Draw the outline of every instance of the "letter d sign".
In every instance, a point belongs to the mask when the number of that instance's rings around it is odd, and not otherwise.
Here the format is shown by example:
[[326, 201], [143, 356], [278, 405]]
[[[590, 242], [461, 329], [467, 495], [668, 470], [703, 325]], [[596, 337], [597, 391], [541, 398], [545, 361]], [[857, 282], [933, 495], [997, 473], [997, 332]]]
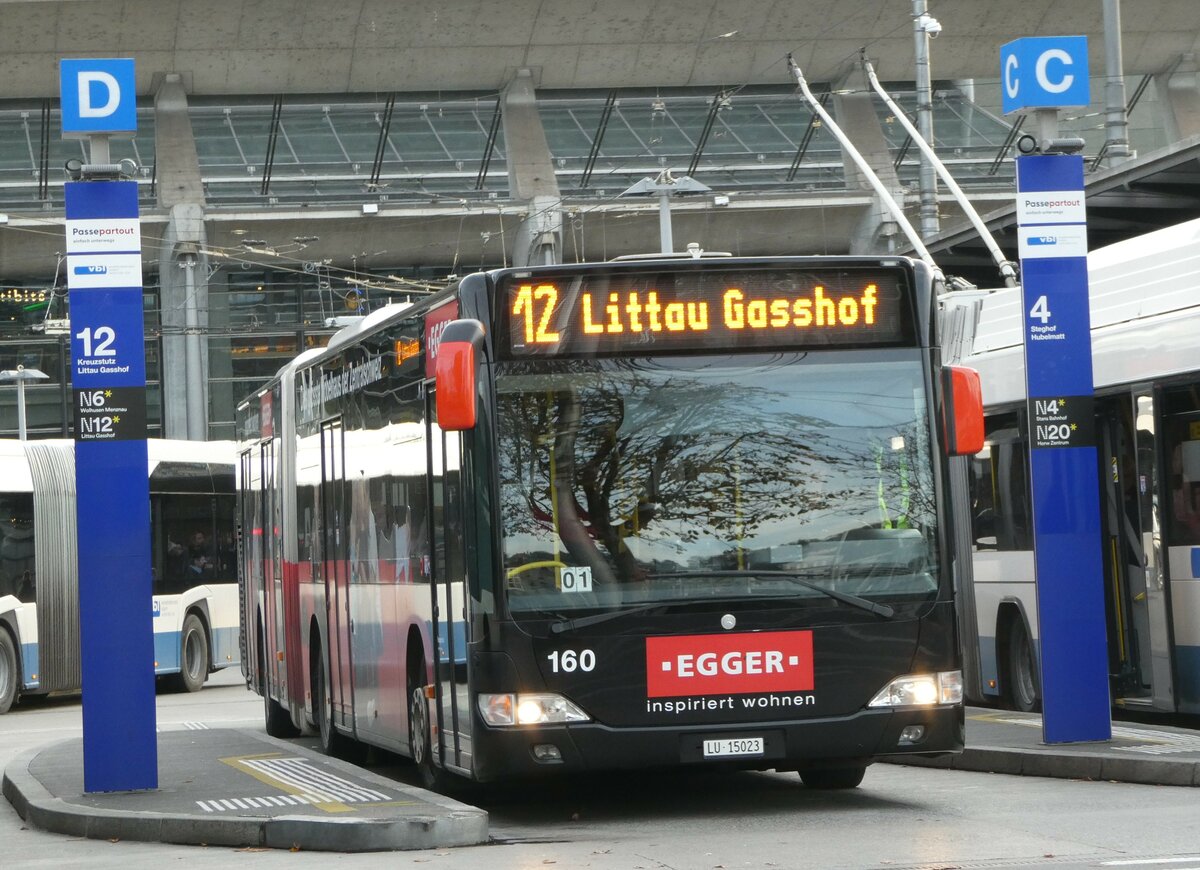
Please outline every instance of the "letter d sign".
[[96, 59], [74, 60], [60, 60], [60, 95], [62, 111], [63, 138], [84, 138], [93, 134], [123, 134], [130, 136], [136, 132], [136, 83], [133, 59]]

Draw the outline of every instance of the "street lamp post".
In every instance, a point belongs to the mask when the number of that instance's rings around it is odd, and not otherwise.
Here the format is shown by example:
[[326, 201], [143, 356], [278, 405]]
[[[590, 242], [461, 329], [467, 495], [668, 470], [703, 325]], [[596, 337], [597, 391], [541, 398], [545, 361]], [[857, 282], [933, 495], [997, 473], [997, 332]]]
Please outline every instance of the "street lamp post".
[[0, 372], [0, 382], [15, 382], [17, 386], [17, 406], [19, 439], [24, 442], [27, 436], [25, 395], [25, 382], [45, 380], [49, 379], [48, 375], [40, 370], [19, 365], [14, 369], [7, 369]]

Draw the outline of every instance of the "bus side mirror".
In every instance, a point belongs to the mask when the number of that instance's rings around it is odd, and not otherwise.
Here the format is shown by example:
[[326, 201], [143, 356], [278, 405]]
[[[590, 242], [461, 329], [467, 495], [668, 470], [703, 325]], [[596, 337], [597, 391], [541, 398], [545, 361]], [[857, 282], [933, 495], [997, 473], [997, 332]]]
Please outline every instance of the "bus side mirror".
[[943, 371], [945, 410], [945, 434], [948, 454], [954, 456], [974, 455], [984, 448], [984, 417], [981, 384], [978, 372], [966, 367], [948, 366]]
[[476, 320], [463, 319], [450, 322], [445, 328], [436, 349], [431, 350], [435, 354], [436, 412], [438, 427], [444, 431], [461, 431], [473, 429], [477, 419], [476, 388], [477, 363], [481, 356], [484, 340], [483, 324]]

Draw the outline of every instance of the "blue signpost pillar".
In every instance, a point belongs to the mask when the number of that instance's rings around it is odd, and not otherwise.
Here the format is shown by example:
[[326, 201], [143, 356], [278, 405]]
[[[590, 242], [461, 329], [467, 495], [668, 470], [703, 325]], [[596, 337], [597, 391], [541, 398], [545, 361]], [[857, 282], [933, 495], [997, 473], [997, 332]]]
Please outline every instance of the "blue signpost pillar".
[[1111, 723], [1090, 329], [1085, 201], [1080, 140], [1058, 139], [1056, 108], [1088, 104], [1086, 39], [1082, 37], [1042, 37], [1017, 40], [1001, 49], [1005, 112], [1035, 108], [1039, 135], [1022, 137], [1017, 160], [1017, 207], [1024, 318], [1024, 338], [1039, 633], [1044, 742], [1052, 743], [1110, 740]]
[[66, 241], [73, 385], [83, 706], [84, 789], [88, 793], [153, 789], [158, 785], [146, 418], [145, 360], [139, 215], [136, 182], [123, 180], [108, 156], [108, 135], [132, 135], [136, 125], [134, 61], [125, 59], [62, 60], [60, 70], [64, 137], [92, 138], [91, 163], [79, 166], [80, 180], [68, 182], [65, 191]]

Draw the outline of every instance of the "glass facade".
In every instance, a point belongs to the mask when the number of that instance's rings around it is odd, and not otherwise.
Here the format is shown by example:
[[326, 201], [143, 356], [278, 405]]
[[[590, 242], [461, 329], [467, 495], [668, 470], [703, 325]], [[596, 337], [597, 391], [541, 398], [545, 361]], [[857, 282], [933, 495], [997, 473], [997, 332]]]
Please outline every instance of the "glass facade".
[[[380, 100], [350, 99], [335, 105], [300, 97], [241, 102], [194, 100], [189, 110], [209, 205], [287, 206], [302, 203], [362, 202], [364, 197], [397, 203], [426, 203], [448, 198], [466, 201], [504, 199], [509, 195], [503, 125], [497, 115], [497, 93], [428, 97], [406, 95]], [[720, 92], [683, 90], [606, 93], [546, 91], [538, 93], [538, 109], [561, 193], [567, 197], [612, 198], [642, 178], [668, 168], [723, 191], [772, 192], [844, 188], [842, 153], [837, 141], [789, 87], [753, 87]], [[935, 127], [946, 127], [938, 146], [948, 150], [948, 162], [976, 184], [1011, 184], [1011, 167], [987, 173], [1006, 138], [1009, 123], [969, 103], [958, 89], [941, 90], [935, 105]], [[904, 175], [916, 175], [920, 159], [916, 149], [905, 149], [903, 131], [888, 140]], [[906, 102], [915, 106], [915, 95], [908, 93]]]
[[[87, 162], [88, 155], [85, 141], [62, 139], [61, 115], [57, 100], [0, 103], [0, 209], [60, 211], [63, 207], [63, 185], [67, 179], [63, 165], [71, 158]], [[110, 143], [110, 155], [113, 162], [130, 159], [136, 163], [140, 205], [147, 207], [155, 205], [155, 122], [153, 108], [148, 104], [138, 106], [137, 119], [138, 132], [134, 138], [113, 138]]]
[[336, 105], [291, 97], [276, 104], [268, 102], [231, 105], [226, 102], [195, 101], [188, 107], [209, 206], [254, 204], [281, 205], [314, 202], [362, 202], [365, 195], [387, 201], [424, 203], [443, 197], [482, 199], [508, 195], [502, 130], [491, 149], [489, 171], [480, 177], [498, 97], [494, 94], [433, 101], [404, 99], [369, 101], [349, 99]]

